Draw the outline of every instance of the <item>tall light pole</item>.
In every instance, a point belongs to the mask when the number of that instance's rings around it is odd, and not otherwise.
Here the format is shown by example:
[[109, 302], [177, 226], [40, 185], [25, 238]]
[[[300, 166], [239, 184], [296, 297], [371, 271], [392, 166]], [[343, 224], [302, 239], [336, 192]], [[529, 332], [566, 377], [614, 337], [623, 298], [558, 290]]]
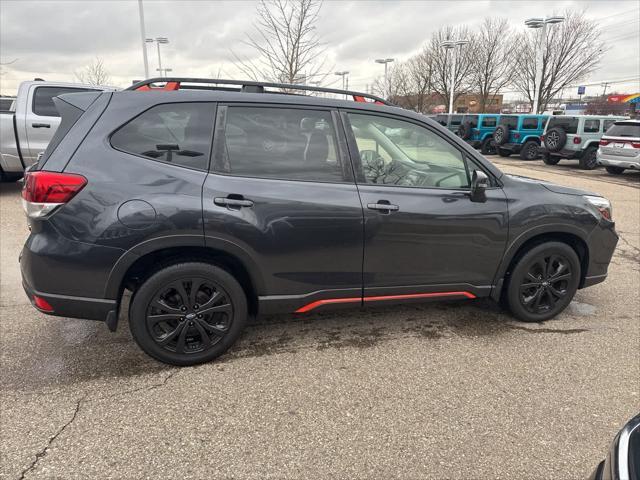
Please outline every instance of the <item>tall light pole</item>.
[[375, 62], [380, 64], [384, 64], [384, 76], [385, 94], [389, 99], [390, 95], [390, 87], [388, 81], [388, 63], [394, 62], [394, 58], [382, 58], [380, 59], [375, 59]]
[[139, 11], [140, 29], [142, 46], [144, 66], [145, 78], [149, 78], [149, 71], [146, 41], [144, 14], [142, 0], [138, 0]]
[[147, 38], [146, 41], [147, 43], [151, 43], [155, 42], [157, 46], [158, 64], [158, 68], [161, 73], [162, 73], [161, 55], [160, 50], [160, 44], [168, 44], [169, 42], [168, 38], [164, 37], [156, 37], [155, 39]]
[[172, 72], [172, 68], [167, 68], [161, 69], [159, 68], [155, 70], [160, 73], [161, 78], [162, 77], [164, 77], [168, 76], [168, 72]]
[[[343, 77], [342, 78], [342, 89], [345, 90], [348, 88], [348, 79], [347, 75], [349, 74], [349, 71], [339, 71], [335, 72], [335, 75]], [[345, 86], [345, 80], [346, 82], [346, 89]], [[345, 97], [346, 99], [346, 94]]]
[[539, 107], [539, 94], [540, 94], [543, 71], [544, 54], [546, 43], [547, 24], [555, 24], [563, 22], [565, 18], [561, 16], [550, 16], [552, 17], [540, 18], [530, 18], [525, 21], [525, 25], [530, 28], [536, 29], [541, 28], [541, 32], [537, 48], [535, 69], [534, 100], [532, 113], [537, 114]]
[[448, 50], [451, 50], [452, 54], [451, 68], [450, 79], [450, 87], [449, 110], [449, 114], [453, 113], [454, 94], [457, 56], [455, 50], [456, 45], [461, 47], [469, 43], [469, 40], [448, 40], [442, 43], [441, 46]]

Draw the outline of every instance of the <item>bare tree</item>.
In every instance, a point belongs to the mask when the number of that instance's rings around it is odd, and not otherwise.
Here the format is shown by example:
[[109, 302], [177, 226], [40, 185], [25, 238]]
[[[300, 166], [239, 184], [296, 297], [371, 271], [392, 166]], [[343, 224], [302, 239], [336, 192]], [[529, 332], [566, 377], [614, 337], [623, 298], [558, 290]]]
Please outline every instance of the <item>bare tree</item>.
[[536, 88], [539, 92], [539, 102], [541, 111], [545, 111], [551, 100], [565, 88], [583, 79], [596, 69], [605, 51], [605, 44], [601, 39], [601, 32], [596, 23], [585, 18], [584, 12], [566, 11], [565, 16], [565, 21], [548, 29], [542, 68], [542, 80], [540, 85], [536, 85], [535, 76], [536, 47], [539, 33], [535, 30], [530, 30], [519, 35], [515, 44], [519, 46], [516, 63], [513, 73], [513, 85], [533, 104]]
[[496, 96], [511, 80], [515, 59], [514, 41], [515, 37], [506, 19], [500, 19], [488, 17], [484, 21], [475, 37], [475, 42], [471, 46], [472, 58], [472, 77], [471, 84], [474, 91], [479, 94], [480, 112], [486, 112], [488, 107]]
[[432, 82], [433, 65], [431, 53], [426, 47], [423, 51], [403, 62], [399, 62], [393, 66], [389, 73], [388, 80], [389, 84], [388, 89], [385, 88], [383, 79], [378, 78], [374, 84], [374, 90], [378, 93], [386, 94], [387, 90], [391, 101], [405, 108], [424, 113], [428, 112], [433, 105]]
[[[451, 63], [456, 55], [456, 68], [454, 78], [454, 103], [459, 96], [468, 92], [471, 88], [473, 75], [473, 56], [475, 37], [465, 26], [457, 27], [445, 26], [433, 34], [429, 43], [426, 47], [431, 55], [432, 77], [432, 85], [433, 91], [441, 96], [443, 103], [447, 103], [450, 95]], [[468, 45], [451, 49], [442, 48], [442, 42], [453, 40], [464, 39], [470, 41]]]
[[257, 9], [258, 18], [254, 34], [248, 34], [244, 43], [253, 49], [259, 56], [255, 59], [241, 59], [234, 53], [236, 64], [246, 75], [255, 80], [267, 80], [285, 83], [305, 83], [326, 76], [323, 72], [325, 48], [318, 35], [315, 28], [322, 2], [321, 0], [261, 0]]
[[96, 57], [91, 64], [86, 66], [79, 72], [75, 72], [76, 79], [80, 82], [92, 85], [106, 85], [111, 82], [111, 78], [105, 67], [102, 59]]

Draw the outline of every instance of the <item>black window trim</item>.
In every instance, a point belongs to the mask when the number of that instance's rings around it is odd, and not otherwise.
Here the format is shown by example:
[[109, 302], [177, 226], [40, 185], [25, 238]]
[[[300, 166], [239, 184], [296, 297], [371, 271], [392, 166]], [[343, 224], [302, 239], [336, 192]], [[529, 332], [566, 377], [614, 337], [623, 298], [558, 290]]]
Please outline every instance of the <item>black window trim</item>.
[[[213, 135], [216, 127], [215, 122], [217, 118], [218, 102], [212, 101], [170, 101], [168, 102], [163, 102], [150, 105], [142, 111], [138, 113], [134, 116], [127, 119], [127, 121], [120, 125], [108, 134], [107, 139], [107, 143], [113, 150], [147, 160], [153, 162], [194, 171], [203, 172], [208, 172], [211, 164], [213, 143], [214, 142]], [[195, 104], [193, 103], [212, 105], [213, 107], [213, 122], [210, 137], [210, 142], [209, 157], [205, 168], [201, 168], [191, 167], [148, 157], [131, 152], [126, 151], [116, 147], [112, 143], [112, 136], [114, 135], [121, 129], [140, 116], [158, 106], [164, 105], [187, 104]]]
[[[102, 92], [102, 90], [95, 88], [94, 89], [86, 87], [72, 87], [60, 85], [37, 85], [33, 90], [32, 96], [31, 107], [31, 113], [39, 117], [48, 118], [62, 118], [59, 114], [54, 116], [50, 115], [41, 115], [37, 113], [35, 107], [36, 97], [36, 93], [38, 89], [47, 88], [65, 88], [71, 90], [76, 90], [76, 92], [66, 92], [62, 94], [93, 92]], [[58, 95], [55, 96], [51, 98], [57, 97]]]
[[[279, 103], [235, 102], [218, 102], [218, 111], [216, 115], [216, 123], [212, 145], [212, 153], [209, 168], [210, 174], [240, 178], [248, 178], [266, 180], [343, 185], [355, 185], [355, 172], [347, 151], [347, 141], [338, 121], [338, 112], [336, 108], [326, 106]], [[216, 170], [215, 165], [219, 163], [225, 136], [226, 122], [217, 122], [220, 116], [226, 116], [229, 107], [242, 107], [284, 109], [311, 110], [329, 112], [336, 137], [337, 155], [343, 167], [343, 174], [348, 172], [349, 178], [342, 181], [333, 181], [310, 179], [311, 180], [249, 175], [242, 175]]]
[[458, 151], [461, 155], [465, 163], [471, 163], [474, 168], [468, 169], [468, 173], [472, 174], [473, 170], [478, 169], [488, 176], [491, 184], [488, 190], [498, 189], [502, 188], [501, 182], [487, 169], [465, 150], [455, 143], [447, 139], [446, 136], [429, 125], [413, 118], [389, 113], [362, 109], [346, 108], [340, 108], [340, 117], [347, 140], [347, 144], [353, 167], [356, 174], [356, 184], [364, 186], [373, 186], [428, 190], [443, 191], [459, 191], [466, 192], [470, 191], [470, 186], [466, 188], [433, 187], [429, 186], [411, 186], [386, 184], [375, 184], [367, 183], [364, 173], [355, 137], [352, 130], [350, 121], [348, 117], [348, 113], [369, 115], [390, 118], [399, 121], [404, 121], [426, 129], [447, 143]]

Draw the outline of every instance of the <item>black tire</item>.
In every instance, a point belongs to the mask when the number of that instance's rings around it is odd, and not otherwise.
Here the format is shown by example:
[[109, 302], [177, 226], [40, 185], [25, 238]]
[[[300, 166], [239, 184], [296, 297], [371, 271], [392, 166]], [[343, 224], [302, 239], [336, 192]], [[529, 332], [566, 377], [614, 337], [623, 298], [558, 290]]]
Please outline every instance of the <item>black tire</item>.
[[559, 242], [547, 242], [536, 246], [527, 251], [517, 262], [510, 276], [506, 294], [507, 303], [513, 315], [520, 320], [526, 322], [540, 322], [552, 318], [563, 311], [569, 305], [577, 290], [581, 276], [580, 262], [577, 254], [569, 245]]
[[545, 153], [543, 156], [543, 162], [548, 165], [556, 165], [560, 161], [560, 157], [551, 155], [549, 153]]
[[495, 144], [494, 143], [492, 138], [488, 137], [482, 142], [480, 150], [483, 155], [494, 155], [497, 153]]
[[597, 159], [597, 148], [593, 147], [588, 147], [583, 153], [579, 160], [579, 165], [581, 169], [586, 170], [592, 170], [598, 167]]
[[622, 175], [625, 170], [625, 168], [613, 166], [605, 166], [606, 170], [609, 174], [616, 175]]
[[[237, 280], [225, 270], [205, 262], [183, 262], [166, 267], [149, 276], [133, 295], [129, 311], [129, 322], [132, 335], [142, 350], [152, 357], [164, 363], [181, 366], [193, 365], [210, 361], [225, 352], [237, 339], [246, 325], [248, 312], [246, 295]], [[193, 292], [194, 285], [198, 285], [197, 290]]]
[[508, 141], [509, 135], [509, 125], [498, 125], [494, 131], [493, 136], [495, 144], [499, 146], [504, 144]]
[[458, 133], [458, 134], [462, 139], [467, 140], [471, 138], [472, 132], [472, 126], [470, 122], [464, 122], [463, 124], [459, 126]]
[[499, 156], [504, 157], [508, 157], [510, 156], [512, 152], [509, 150], [508, 150], [500, 148], [497, 149]]
[[524, 160], [529, 161], [535, 160], [538, 158], [539, 146], [537, 142], [533, 140], [528, 140], [522, 147], [520, 154], [520, 158]]
[[553, 127], [547, 131], [544, 135], [544, 139], [545, 145], [548, 150], [552, 152], [556, 152], [561, 150], [565, 145], [567, 141], [567, 133], [563, 128], [559, 127]]

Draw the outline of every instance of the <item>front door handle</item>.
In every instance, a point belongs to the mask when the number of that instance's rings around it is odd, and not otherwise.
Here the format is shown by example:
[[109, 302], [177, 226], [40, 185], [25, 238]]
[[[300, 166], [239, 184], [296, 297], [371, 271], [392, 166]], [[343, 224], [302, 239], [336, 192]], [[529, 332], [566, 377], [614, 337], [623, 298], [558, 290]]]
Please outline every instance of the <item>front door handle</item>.
[[385, 213], [388, 213], [392, 211], [398, 211], [400, 206], [392, 204], [384, 200], [380, 200], [376, 203], [371, 203], [367, 204], [367, 208], [369, 209], [381, 211]]
[[250, 200], [242, 198], [224, 197], [214, 197], [214, 204], [220, 206], [241, 208], [242, 207], [251, 207], [255, 204]]
[[50, 124], [42, 123], [32, 123], [32, 127], [35, 128], [50, 128]]

